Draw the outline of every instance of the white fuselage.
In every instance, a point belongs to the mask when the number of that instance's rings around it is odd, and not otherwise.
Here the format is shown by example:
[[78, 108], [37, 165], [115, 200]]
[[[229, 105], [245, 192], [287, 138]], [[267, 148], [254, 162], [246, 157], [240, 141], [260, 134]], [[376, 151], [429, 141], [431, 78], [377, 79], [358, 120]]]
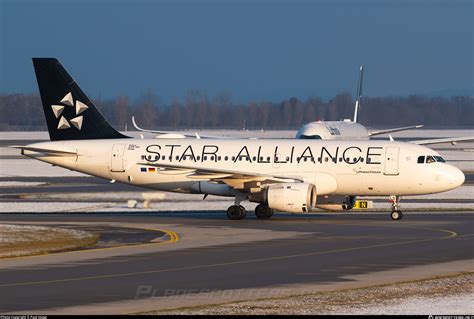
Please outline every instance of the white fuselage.
[[[436, 152], [426, 147], [402, 142], [372, 141], [264, 139], [260, 140], [232, 139], [121, 139], [64, 141], [37, 143], [28, 146], [59, 151], [75, 152], [78, 154], [54, 155], [25, 150], [24, 155], [59, 166], [102, 178], [158, 190], [189, 193], [199, 193], [196, 183], [210, 179], [204, 175], [198, 176], [193, 175], [193, 168], [260, 176], [269, 176], [294, 179], [314, 184], [318, 195], [413, 195], [443, 192], [460, 186], [464, 181], [464, 174], [455, 167], [442, 162], [424, 163], [417, 163], [418, 156], [440, 156]], [[158, 167], [160, 163], [175, 166], [176, 170], [162, 170]]]

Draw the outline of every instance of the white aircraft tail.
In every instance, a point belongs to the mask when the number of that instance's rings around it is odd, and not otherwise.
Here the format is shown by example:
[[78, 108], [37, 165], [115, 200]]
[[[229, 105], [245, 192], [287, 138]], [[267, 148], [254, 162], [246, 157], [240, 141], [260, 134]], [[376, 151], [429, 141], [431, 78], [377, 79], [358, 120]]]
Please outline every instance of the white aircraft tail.
[[363, 74], [363, 65], [361, 65], [360, 68], [360, 72], [356, 100], [354, 114], [353, 122], [356, 123], [358, 120], [358, 115], [361, 105], [362, 92]]

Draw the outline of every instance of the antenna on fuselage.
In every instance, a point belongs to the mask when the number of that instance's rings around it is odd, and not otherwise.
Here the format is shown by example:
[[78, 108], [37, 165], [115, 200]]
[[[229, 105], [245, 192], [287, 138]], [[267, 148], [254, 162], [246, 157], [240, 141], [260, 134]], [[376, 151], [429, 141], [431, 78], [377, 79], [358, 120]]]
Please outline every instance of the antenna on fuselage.
[[356, 99], [354, 115], [353, 121], [355, 124], [358, 120], [358, 115], [361, 105], [362, 92], [363, 74], [363, 65], [361, 65], [360, 68], [360, 72], [358, 86], [357, 94]]

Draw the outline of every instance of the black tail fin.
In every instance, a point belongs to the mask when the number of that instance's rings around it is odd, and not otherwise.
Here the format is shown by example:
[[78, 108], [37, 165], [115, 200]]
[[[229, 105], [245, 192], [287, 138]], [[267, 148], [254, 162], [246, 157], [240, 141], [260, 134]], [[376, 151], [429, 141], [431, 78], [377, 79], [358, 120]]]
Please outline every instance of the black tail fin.
[[127, 138], [109, 125], [102, 115], [79, 87], [57, 59], [53, 58], [33, 58], [33, 62], [40, 92], [44, 111], [50, 137], [51, 141], [62, 140], [104, 139], [123, 138]]

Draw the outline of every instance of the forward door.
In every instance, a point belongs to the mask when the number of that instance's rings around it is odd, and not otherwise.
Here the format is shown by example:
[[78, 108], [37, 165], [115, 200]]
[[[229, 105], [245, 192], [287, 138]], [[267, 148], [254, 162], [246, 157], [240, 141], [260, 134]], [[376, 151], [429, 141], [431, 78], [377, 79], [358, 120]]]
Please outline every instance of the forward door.
[[398, 166], [399, 158], [399, 147], [387, 147], [386, 151], [385, 156], [384, 175], [398, 175], [399, 173], [399, 164]]

